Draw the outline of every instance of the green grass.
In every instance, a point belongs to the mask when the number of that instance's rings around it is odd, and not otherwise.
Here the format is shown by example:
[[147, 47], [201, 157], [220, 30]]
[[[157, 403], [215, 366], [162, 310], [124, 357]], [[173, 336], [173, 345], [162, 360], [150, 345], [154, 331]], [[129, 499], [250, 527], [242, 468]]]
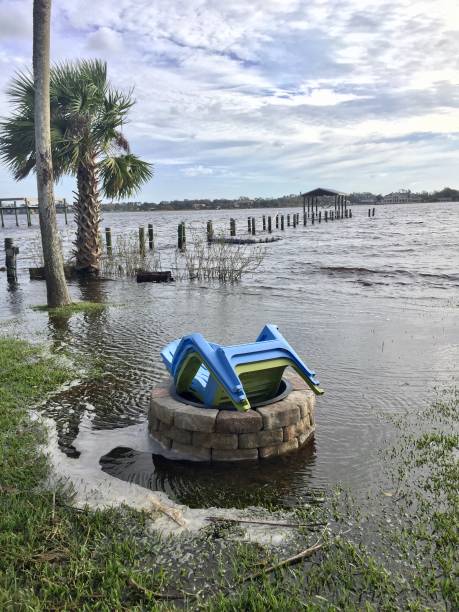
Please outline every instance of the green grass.
[[50, 307], [43, 305], [33, 306], [32, 309], [38, 311], [44, 311], [59, 316], [64, 316], [82, 312], [100, 312], [106, 308], [107, 304], [96, 302], [85, 301], [83, 302], [73, 302], [67, 305], [58, 307]]
[[[457, 449], [458, 394], [454, 390], [440, 396], [437, 402], [415, 414], [412, 424], [406, 416], [398, 422], [400, 434], [394, 446], [386, 452], [381, 465], [393, 475], [394, 495], [375, 500], [381, 505], [379, 516], [359, 506], [345, 491], [337, 491], [326, 503], [295, 508], [296, 517], [303, 522], [329, 522], [329, 529], [322, 533], [299, 530], [281, 550], [237, 541], [241, 529], [231, 524], [211, 525], [200, 533], [165, 540], [151, 529], [148, 515], [123, 508], [97, 512], [72, 508], [70, 493], [62, 486], [50, 490], [42, 487], [49, 468], [40, 448], [46, 433], [37, 421], [30, 421], [28, 409], [76, 375], [71, 368], [35, 347], [19, 340], [0, 338], [0, 610], [173, 610], [177, 601], [181, 608], [211, 612], [325, 610], [446, 610], [459, 608], [458, 570], [459, 484]], [[324, 546], [306, 561], [249, 579], [265, 564], [270, 565], [313, 544], [319, 538]], [[201, 593], [197, 596], [186, 595], [194, 588]]]

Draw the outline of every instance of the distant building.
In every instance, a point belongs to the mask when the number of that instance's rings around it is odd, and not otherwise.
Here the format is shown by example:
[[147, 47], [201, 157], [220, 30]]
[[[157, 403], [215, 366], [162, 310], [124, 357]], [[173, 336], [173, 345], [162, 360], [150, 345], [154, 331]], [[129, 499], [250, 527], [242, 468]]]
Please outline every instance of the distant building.
[[376, 195], [370, 192], [362, 192], [358, 193], [352, 193], [349, 198], [352, 203], [359, 204], [372, 204], [376, 203], [377, 197]]
[[383, 203], [388, 204], [393, 204], [414, 202], [419, 201], [419, 197], [417, 194], [413, 194], [410, 190], [400, 190], [397, 192], [392, 192], [388, 194], [383, 197]]

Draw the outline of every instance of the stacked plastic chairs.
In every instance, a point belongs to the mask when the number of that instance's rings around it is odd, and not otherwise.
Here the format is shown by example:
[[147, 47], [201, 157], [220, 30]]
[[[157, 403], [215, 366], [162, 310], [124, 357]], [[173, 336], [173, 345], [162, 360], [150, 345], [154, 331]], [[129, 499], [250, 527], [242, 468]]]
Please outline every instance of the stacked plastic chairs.
[[248, 411], [253, 403], [260, 403], [275, 397], [279, 391], [285, 367], [290, 366], [300, 375], [315, 393], [319, 395], [323, 393], [313, 371], [308, 368], [285, 339], [279, 332], [277, 326], [268, 323], [263, 329], [255, 342], [232, 346], [222, 346], [209, 342], [198, 332], [174, 341], [167, 345], [161, 352], [162, 359], [174, 380], [176, 391], [179, 395], [190, 395], [206, 406], [216, 408], [231, 405], [241, 411]]

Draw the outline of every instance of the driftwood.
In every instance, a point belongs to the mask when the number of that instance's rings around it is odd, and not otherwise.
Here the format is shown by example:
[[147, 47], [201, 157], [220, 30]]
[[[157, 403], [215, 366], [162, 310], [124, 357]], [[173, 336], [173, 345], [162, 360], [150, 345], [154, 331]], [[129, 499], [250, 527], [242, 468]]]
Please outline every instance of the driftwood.
[[327, 525], [327, 523], [292, 523], [281, 521], [256, 520], [246, 519], [240, 518], [242, 519], [219, 517], [213, 517], [211, 516], [206, 519], [213, 522], [231, 522], [235, 523], [256, 524], [275, 526], [288, 527], [295, 528], [308, 527], [319, 527]]
[[164, 505], [160, 502], [151, 498], [151, 503], [154, 510], [161, 513], [165, 515], [172, 520], [181, 527], [186, 527], [186, 522], [179, 511]]
[[148, 271], [138, 270], [136, 277], [138, 283], [147, 282], [174, 282], [171, 271]]
[[254, 574], [244, 577], [240, 582], [246, 582], [257, 578], [263, 576], [276, 570], [282, 567], [294, 565], [313, 555], [315, 552], [323, 547], [324, 543], [318, 540], [315, 544], [308, 548], [295, 555], [281, 561], [280, 562], [264, 568]]

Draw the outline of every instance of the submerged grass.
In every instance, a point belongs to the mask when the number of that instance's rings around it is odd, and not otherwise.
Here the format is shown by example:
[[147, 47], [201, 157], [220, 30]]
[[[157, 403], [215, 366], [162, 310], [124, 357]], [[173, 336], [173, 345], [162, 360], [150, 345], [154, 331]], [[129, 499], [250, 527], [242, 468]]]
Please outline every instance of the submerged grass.
[[51, 307], [44, 305], [33, 306], [32, 309], [38, 311], [48, 312], [53, 315], [60, 316], [66, 316], [77, 313], [84, 312], [99, 312], [103, 310], [107, 307], [107, 304], [98, 302], [85, 301], [83, 302], [73, 302], [63, 306], [55, 307]]
[[[39, 423], [30, 421], [27, 409], [74, 376], [72, 369], [36, 348], [18, 340], [0, 339], [0, 600], [0, 610], [32, 609], [172, 610], [176, 607], [212, 612], [322, 610], [393, 610], [458, 609], [459, 601], [457, 552], [459, 516], [458, 436], [455, 432], [458, 414], [458, 393], [454, 390], [439, 397], [438, 403], [418, 412], [412, 427], [404, 416], [398, 440], [385, 458], [385, 466], [392, 472], [394, 493], [391, 498], [383, 497], [380, 519], [357, 505], [344, 491], [339, 491], [324, 504], [303, 504], [294, 510], [299, 522], [328, 524], [325, 528], [296, 530], [291, 541], [278, 548], [240, 542], [240, 527], [231, 523], [213, 524], [198, 534], [164, 539], [151, 529], [150, 516], [124, 508], [96, 512], [71, 508], [70, 492], [61, 487], [47, 489], [42, 486], [49, 468], [38, 447], [46, 435]], [[320, 541], [322, 547], [300, 563], [275, 567], [285, 558]]]

